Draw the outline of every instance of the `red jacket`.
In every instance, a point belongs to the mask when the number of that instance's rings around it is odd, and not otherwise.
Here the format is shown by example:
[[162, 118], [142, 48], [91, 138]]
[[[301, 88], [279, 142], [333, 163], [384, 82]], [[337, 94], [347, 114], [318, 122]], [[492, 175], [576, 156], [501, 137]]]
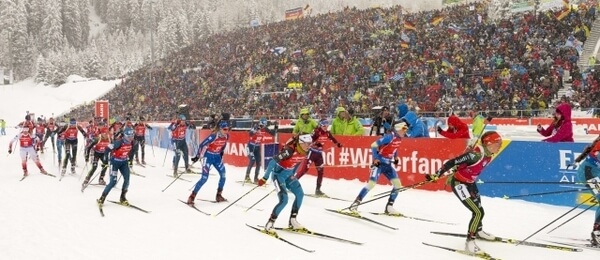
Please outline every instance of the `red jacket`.
[[441, 130], [439, 133], [443, 136], [450, 139], [454, 139], [463, 138], [467, 139], [470, 138], [469, 129], [467, 125], [463, 122], [456, 116], [455, 115], [451, 115], [448, 119], [448, 129], [446, 130]]

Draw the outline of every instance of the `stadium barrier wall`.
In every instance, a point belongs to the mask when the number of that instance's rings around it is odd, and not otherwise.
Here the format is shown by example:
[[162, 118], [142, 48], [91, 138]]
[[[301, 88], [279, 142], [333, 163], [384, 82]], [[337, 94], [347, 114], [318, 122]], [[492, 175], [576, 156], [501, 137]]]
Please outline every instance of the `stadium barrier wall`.
[[[501, 150], [480, 177], [479, 189], [482, 196], [498, 197], [524, 195], [539, 193], [580, 189], [585, 187], [576, 183], [576, 169], [565, 169], [579, 154], [587, 144], [583, 143], [550, 143], [530, 141], [515, 141], [505, 140]], [[467, 143], [466, 139], [451, 140], [442, 138], [420, 139], [406, 139], [402, 140], [402, 148], [398, 150], [399, 164], [395, 167], [404, 186], [423, 181], [426, 174], [434, 172], [446, 161], [463, 153]], [[328, 141], [324, 146], [325, 178], [336, 179], [367, 181], [372, 160], [370, 145], [378, 138], [369, 136], [352, 137], [346, 136], [335, 136], [344, 146], [339, 148]], [[230, 140], [225, 150], [224, 161], [229, 165], [244, 167], [248, 164], [248, 153], [247, 148], [248, 132], [231, 131]], [[584, 191], [558, 194], [522, 197], [523, 200], [554, 205], [573, 206], [588, 198], [588, 193]], [[157, 126], [147, 133], [147, 143], [164, 148], [170, 148], [170, 134], [164, 126]], [[210, 130], [189, 131], [187, 139], [190, 150], [190, 157], [195, 155], [198, 143], [210, 134]], [[270, 140], [265, 140], [263, 169], [271, 158], [279, 149], [279, 145]], [[451, 191], [443, 179], [435, 183], [422, 186], [422, 189], [431, 191], [442, 190]], [[291, 134], [279, 133], [280, 144], [291, 138]], [[316, 175], [316, 168], [310, 165], [308, 174]], [[382, 176], [378, 184], [390, 185]], [[243, 179], [241, 175], [232, 177]], [[509, 182], [504, 184], [492, 182]]]

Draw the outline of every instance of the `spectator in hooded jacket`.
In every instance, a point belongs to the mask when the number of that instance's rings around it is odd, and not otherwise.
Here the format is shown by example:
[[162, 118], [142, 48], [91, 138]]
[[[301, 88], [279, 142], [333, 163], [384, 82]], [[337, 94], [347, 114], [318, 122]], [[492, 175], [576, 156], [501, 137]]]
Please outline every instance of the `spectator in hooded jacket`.
[[424, 137], [428, 138], [429, 137], [429, 133], [428, 129], [422, 120], [419, 119], [415, 112], [411, 111], [408, 111], [405, 116], [400, 119], [405, 122], [408, 126], [408, 130], [406, 132], [406, 137], [411, 138], [419, 138]]
[[440, 126], [437, 126], [437, 132], [441, 135], [447, 138], [452, 139], [458, 139], [460, 138], [469, 139], [470, 137], [468, 125], [463, 122], [456, 116], [451, 114], [447, 121], [448, 126], [447, 130], [443, 130]]
[[348, 113], [344, 107], [339, 107], [335, 110], [336, 112], [336, 116], [333, 120], [330, 132], [334, 135], [341, 135], [362, 136], [364, 133], [364, 129], [362, 125], [359, 120]]
[[302, 108], [300, 111], [300, 117], [296, 122], [292, 133], [296, 136], [302, 135], [305, 134], [312, 134], [314, 130], [317, 126], [318, 125], [317, 121], [311, 118], [310, 117], [309, 109], [307, 108]]
[[555, 111], [554, 120], [546, 129], [539, 124], [538, 123], [537, 130], [542, 136], [549, 137], [541, 141], [554, 143], [559, 142], [574, 142], [573, 135], [573, 131], [571, 117], [571, 106], [567, 103], [563, 103], [558, 105]]

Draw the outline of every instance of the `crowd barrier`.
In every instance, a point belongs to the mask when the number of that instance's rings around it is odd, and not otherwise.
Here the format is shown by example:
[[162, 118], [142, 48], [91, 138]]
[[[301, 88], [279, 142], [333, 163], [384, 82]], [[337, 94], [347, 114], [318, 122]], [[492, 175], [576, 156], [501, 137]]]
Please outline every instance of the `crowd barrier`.
[[[522, 195], [581, 189], [585, 186], [576, 183], [576, 170], [567, 168], [585, 147], [586, 143], [553, 143], [505, 140], [500, 152], [480, 177], [479, 189], [482, 195], [493, 197], [518, 196], [527, 201], [566, 206], [573, 206], [590, 197], [587, 192], [570, 192], [557, 194], [534, 196], [524, 196]], [[463, 153], [468, 140], [453, 140], [441, 138], [429, 139], [403, 139], [401, 148], [398, 152], [400, 162], [396, 168], [403, 185], [407, 186], [425, 179], [425, 174], [431, 173], [438, 169], [445, 161]], [[329, 142], [324, 145], [325, 178], [367, 181], [372, 160], [370, 146], [377, 137], [366, 136], [356, 137], [336, 136], [337, 140], [344, 145], [340, 149]], [[229, 165], [244, 167], [249, 162], [247, 149], [248, 133], [244, 131], [231, 131], [229, 142], [225, 150], [224, 161]], [[171, 148], [168, 130], [161, 126], [148, 131], [146, 142], [164, 148]], [[194, 156], [199, 142], [209, 135], [210, 130], [189, 131], [187, 139], [190, 151], [190, 156]], [[273, 139], [265, 141], [263, 152], [265, 161], [263, 168], [279, 149], [277, 142]], [[423, 190], [450, 190], [443, 180], [423, 186]], [[291, 134], [280, 133], [278, 137], [282, 144], [290, 138]], [[316, 170], [312, 166], [308, 173], [316, 176]], [[388, 184], [382, 176], [378, 184]], [[243, 176], [227, 175], [242, 180]]]

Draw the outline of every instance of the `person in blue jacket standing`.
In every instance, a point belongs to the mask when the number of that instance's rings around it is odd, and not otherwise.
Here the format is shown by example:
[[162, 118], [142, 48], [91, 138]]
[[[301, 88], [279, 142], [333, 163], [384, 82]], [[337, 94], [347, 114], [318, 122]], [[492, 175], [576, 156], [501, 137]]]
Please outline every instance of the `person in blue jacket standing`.
[[208, 178], [211, 166], [214, 166], [217, 170], [220, 176], [218, 184], [217, 193], [215, 199], [216, 202], [222, 202], [227, 201], [222, 195], [222, 193], [226, 179], [226, 171], [223, 162], [223, 157], [226, 146], [229, 139], [229, 126], [226, 121], [222, 121], [218, 124], [218, 128], [201, 142], [199, 146], [195, 157], [191, 159], [194, 163], [198, 161], [203, 150], [205, 150], [203, 155], [205, 159], [202, 166], [202, 172], [200, 180], [196, 183], [192, 192], [188, 198], [187, 205], [194, 205], [194, 199], [201, 188], [206, 182]]
[[116, 185], [118, 172], [120, 171], [124, 180], [121, 191], [120, 203], [124, 205], [129, 205], [129, 204], [126, 198], [126, 194], [128, 190], [130, 175], [129, 161], [131, 158], [131, 154], [136, 152], [136, 148], [133, 144], [134, 140], [134, 131], [130, 128], [125, 128], [120, 139], [118, 135], [114, 142], [106, 147], [104, 155], [104, 161], [108, 161], [109, 153], [110, 155], [111, 168], [110, 172], [109, 183], [103, 191], [101, 197], [97, 201], [98, 204], [102, 205], [112, 188]]
[[401, 119], [401, 121], [405, 122], [408, 127], [408, 129], [406, 132], [406, 137], [409, 138], [416, 138], [429, 137], [429, 132], [427, 127], [423, 121], [419, 119], [415, 112], [412, 111], [408, 111]]

